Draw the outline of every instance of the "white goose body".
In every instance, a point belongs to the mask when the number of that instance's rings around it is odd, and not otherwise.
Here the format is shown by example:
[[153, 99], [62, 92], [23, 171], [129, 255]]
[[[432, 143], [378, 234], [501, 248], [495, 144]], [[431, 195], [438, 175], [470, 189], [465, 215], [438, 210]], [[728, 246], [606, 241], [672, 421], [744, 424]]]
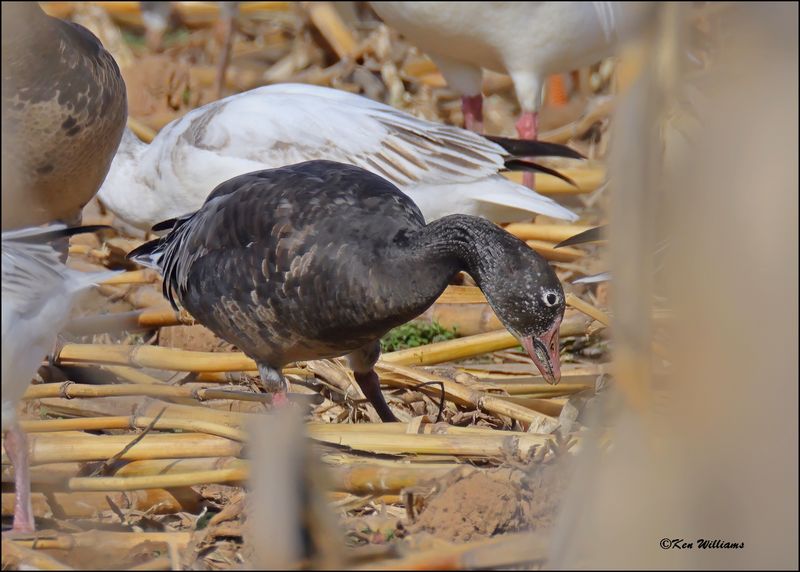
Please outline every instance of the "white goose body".
[[371, 2], [372, 7], [385, 22], [403, 34], [414, 44], [431, 56], [453, 89], [466, 96], [478, 95], [481, 91], [481, 68], [510, 74], [521, 106], [524, 111], [536, 111], [540, 108], [543, 83], [548, 75], [572, 70], [595, 62], [611, 54], [620, 35], [625, 34], [634, 25], [645, 8], [639, 3], [599, 2]]
[[98, 197], [119, 217], [138, 228], [148, 229], [155, 223], [199, 209], [215, 185], [241, 174], [311, 160], [330, 160], [360, 166], [391, 181], [418, 204], [427, 221], [456, 213], [484, 216], [498, 223], [526, 219], [537, 213], [574, 221], [575, 215], [555, 202], [501, 176], [505, 161], [514, 158], [501, 146], [481, 136], [459, 128], [426, 121], [364, 97], [333, 89], [303, 84], [281, 84], [262, 87], [222, 99], [192, 111], [164, 127], [149, 146], [127, 131]]

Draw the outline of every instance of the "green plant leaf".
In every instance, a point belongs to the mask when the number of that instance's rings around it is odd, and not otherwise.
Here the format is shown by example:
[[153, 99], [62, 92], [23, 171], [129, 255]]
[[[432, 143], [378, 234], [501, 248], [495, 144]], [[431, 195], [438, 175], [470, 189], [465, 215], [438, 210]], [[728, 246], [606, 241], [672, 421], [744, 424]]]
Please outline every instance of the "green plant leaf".
[[455, 328], [449, 329], [435, 321], [431, 323], [419, 322], [411, 322], [395, 328], [386, 334], [381, 340], [381, 347], [382, 351], [387, 352], [422, 346], [432, 343], [454, 339], [457, 333]]

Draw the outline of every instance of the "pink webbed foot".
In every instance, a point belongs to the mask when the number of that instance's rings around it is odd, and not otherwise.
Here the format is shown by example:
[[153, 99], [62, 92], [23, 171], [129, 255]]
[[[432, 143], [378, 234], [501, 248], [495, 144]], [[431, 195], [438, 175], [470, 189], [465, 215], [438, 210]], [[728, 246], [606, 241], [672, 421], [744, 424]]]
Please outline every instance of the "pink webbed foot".
[[32, 533], [35, 529], [35, 524], [31, 501], [28, 442], [25, 433], [15, 424], [6, 432], [5, 441], [5, 448], [10, 460], [14, 467], [15, 475], [15, 488], [14, 519], [12, 533]]
[[[516, 124], [517, 135], [520, 139], [531, 140], [536, 140], [538, 137], [538, 112], [523, 112]], [[526, 171], [523, 175], [523, 184], [533, 190], [535, 181], [534, 173]]]
[[273, 367], [264, 363], [258, 363], [258, 368], [261, 381], [266, 392], [272, 394], [271, 404], [273, 409], [279, 409], [289, 407], [288, 390], [288, 384], [278, 367]]
[[483, 113], [482, 109], [483, 103], [483, 99], [481, 93], [473, 96], [462, 96], [462, 111], [464, 118], [465, 127], [470, 130], [477, 133], [483, 133]]

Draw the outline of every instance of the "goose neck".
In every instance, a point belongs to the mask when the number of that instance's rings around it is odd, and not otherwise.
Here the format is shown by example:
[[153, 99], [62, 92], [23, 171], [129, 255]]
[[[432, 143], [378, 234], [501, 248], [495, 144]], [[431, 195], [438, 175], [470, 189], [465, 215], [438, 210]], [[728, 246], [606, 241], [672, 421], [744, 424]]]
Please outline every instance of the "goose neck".
[[126, 128], [107, 175], [98, 193], [100, 199], [106, 207], [127, 222], [146, 231], [153, 223], [152, 217], [159, 218], [159, 213], [150, 211], [156, 210], [160, 202], [153, 188], [153, 183], [148, 175], [147, 170], [141, 163], [144, 154], [149, 146]]
[[421, 248], [433, 258], [449, 260], [457, 271], [465, 271], [473, 277], [481, 287], [488, 277], [496, 273], [496, 266], [503, 257], [503, 239], [507, 233], [491, 222], [479, 217], [464, 215], [451, 215], [432, 222], [421, 231], [416, 248]]

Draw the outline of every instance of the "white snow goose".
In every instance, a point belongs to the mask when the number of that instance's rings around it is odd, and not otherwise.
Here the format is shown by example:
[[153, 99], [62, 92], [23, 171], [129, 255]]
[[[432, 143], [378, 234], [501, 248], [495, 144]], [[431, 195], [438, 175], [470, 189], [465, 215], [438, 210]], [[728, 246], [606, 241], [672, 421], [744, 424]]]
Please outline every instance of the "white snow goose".
[[511, 75], [523, 114], [517, 124], [518, 137], [535, 140], [544, 82], [548, 75], [571, 70], [591, 64], [612, 53], [618, 37], [634, 27], [646, 7], [641, 3], [597, 2], [370, 2], [373, 9], [386, 22], [431, 56], [452, 88], [461, 94], [465, 120], [468, 127], [479, 132], [482, 128], [481, 68]]
[[[538, 114], [541, 107], [544, 82], [549, 75], [573, 70], [593, 63], [613, 53], [618, 37], [633, 29], [646, 9], [646, 3], [594, 2], [369, 2], [386, 24], [396, 29], [412, 43], [429, 54], [440, 70], [451, 88], [462, 96], [462, 108], [466, 127], [479, 132], [483, 129], [482, 97], [481, 92], [482, 68], [507, 74], [512, 78], [522, 113], [516, 125], [518, 137], [534, 141], [538, 136]], [[525, 185], [533, 187], [533, 173], [525, 173], [524, 178]]]
[[364, 97], [334, 89], [302, 84], [277, 84], [247, 91], [197, 108], [164, 127], [149, 145], [127, 130], [99, 196], [103, 203], [124, 221], [144, 230], [165, 219], [198, 210], [213, 187], [239, 174], [316, 159], [331, 160], [356, 165], [387, 178], [418, 204], [427, 221], [455, 213], [484, 216], [498, 223], [522, 220], [540, 214], [573, 221], [577, 216], [554, 201], [503, 177], [500, 171], [531, 169], [555, 173], [529, 162], [518, 159], [519, 155], [581, 158], [580, 154], [563, 145], [496, 138], [492, 140], [463, 129], [426, 121]]

